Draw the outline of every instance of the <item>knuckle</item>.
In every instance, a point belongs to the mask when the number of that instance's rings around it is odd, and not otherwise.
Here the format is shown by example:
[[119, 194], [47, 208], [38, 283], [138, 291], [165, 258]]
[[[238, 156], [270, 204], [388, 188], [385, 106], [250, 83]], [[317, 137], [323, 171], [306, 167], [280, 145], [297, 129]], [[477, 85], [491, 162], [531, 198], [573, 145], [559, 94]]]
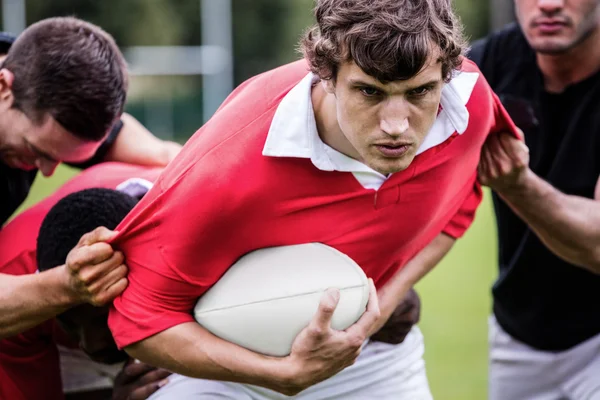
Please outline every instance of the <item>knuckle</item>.
[[312, 337], [317, 339], [321, 339], [325, 337], [325, 331], [319, 326], [314, 325], [310, 326], [308, 330], [308, 334]]
[[360, 349], [365, 338], [361, 335], [355, 334], [357, 335], [351, 335], [348, 339], [348, 344], [350, 348], [355, 349]]
[[115, 251], [113, 254], [114, 259], [118, 262], [116, 263], [122, 264], [124, 260], [124, 254], [120, 251]]
[[333, 313], [335, 310], [335, 306], [329, 302], [327, 303], [322, 304], [321, 309], [322, 312], [326, 314], [333, 314]]

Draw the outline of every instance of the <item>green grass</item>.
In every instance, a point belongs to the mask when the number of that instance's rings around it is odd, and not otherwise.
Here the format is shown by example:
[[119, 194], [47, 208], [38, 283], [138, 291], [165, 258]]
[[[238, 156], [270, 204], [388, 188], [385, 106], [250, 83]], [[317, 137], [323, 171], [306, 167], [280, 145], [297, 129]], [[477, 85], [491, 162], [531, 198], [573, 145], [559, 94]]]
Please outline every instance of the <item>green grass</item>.
[[[425, 355], [431, 387], [436, 400], [482, 400], [487, 398], [487, 318], [491, 309], [490, 300], [490, 286], [496, 275], [496, 246], [490, 197], [487, 192], [485, 202], [479, 210], [475, 223], [462, 240], [457, 243], [451, 252], [435, 270], [418, 285], [423, 305], [420, 325], [425, 337], [426, 351]], [[61, 166], [51, 179], [38, 178], [28, 198], [20, 210], [30, 206], [52, 192], [66, 180], [75, 174], [76, 170]]]

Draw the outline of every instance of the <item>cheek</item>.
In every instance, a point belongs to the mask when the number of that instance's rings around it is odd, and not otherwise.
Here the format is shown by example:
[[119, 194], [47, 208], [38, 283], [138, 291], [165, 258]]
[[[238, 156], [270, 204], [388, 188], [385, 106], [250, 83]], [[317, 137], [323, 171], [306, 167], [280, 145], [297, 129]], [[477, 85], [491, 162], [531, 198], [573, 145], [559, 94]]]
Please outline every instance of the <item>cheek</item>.
[[355, 100], [351, 100], [344, 103], [338, 103], [338, 122], [341, 128], [347, 137], [352, 136], [354, 141], [360, 141], [364, 136], [365, 138], [378, 129], [378, 114], [376, 109], [370, 105], [360, 101]]
[[418, 136], [423, 137], [426, 135], [432, 126], [437, 116], [439, 108], [439, 97], [426, 101], [414, 107], [412, 113], [413, 117], [412, 125], [415, 130], [415, 132]]

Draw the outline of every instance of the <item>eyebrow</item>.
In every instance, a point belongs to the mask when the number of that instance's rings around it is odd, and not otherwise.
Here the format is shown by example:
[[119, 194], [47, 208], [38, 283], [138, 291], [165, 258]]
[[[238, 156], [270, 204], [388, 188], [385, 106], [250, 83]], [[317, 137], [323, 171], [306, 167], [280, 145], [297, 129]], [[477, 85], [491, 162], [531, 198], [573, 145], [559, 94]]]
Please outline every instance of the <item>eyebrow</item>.
[[[382, 91], [386, 90], [377, 83], [369, 82], [364, 81], [359, 78], [353, 79], [352, 77], [349, 81], [351, 85], [356, 86], [363, 86], [372, 87]], [[424, 83], [408, 88], [407, 92], [408, 91], [423, 87], [434, 86], [442, 82], [442, 78], [439, 79], [433, 79]]]

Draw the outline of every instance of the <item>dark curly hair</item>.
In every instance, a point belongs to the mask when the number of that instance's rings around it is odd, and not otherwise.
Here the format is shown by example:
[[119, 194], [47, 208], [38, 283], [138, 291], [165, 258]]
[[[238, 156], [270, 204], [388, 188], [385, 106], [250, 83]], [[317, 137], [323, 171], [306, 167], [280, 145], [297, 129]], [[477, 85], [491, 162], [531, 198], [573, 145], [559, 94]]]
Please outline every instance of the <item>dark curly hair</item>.
[[37, 254], [38, 270], [44, 271], [55, 267], [64, 264], [68, 254], [72, 248], [76, 246], [82, 236], [100, 226], [113, 230], [133, 208], [138, 201], [133, 197], [115, 190], [99, 188], [94, 188], [73, 193], [63, 198], [53, 206], [42, 222], [37, 239]]
[[367, 74], [384, 83], [393, 81], [410, 79], [420, 71], [432, 55], [432, 45], [439, 49], [438, 58], [442, 65], [442, 73], [445, 81], [449, 81], [454, 70], [460, 67], [464, 52], [467, 47], [462, 31], [462, 26], [453, 11], [449, 0], [317, 0], [315, 11], [317, 25], [310, 29], [301, 40], [300, 49], [309, 63], [311, 70], [322, 79], [335, 79], [340, 65], [345, 62], [353, 61]]

